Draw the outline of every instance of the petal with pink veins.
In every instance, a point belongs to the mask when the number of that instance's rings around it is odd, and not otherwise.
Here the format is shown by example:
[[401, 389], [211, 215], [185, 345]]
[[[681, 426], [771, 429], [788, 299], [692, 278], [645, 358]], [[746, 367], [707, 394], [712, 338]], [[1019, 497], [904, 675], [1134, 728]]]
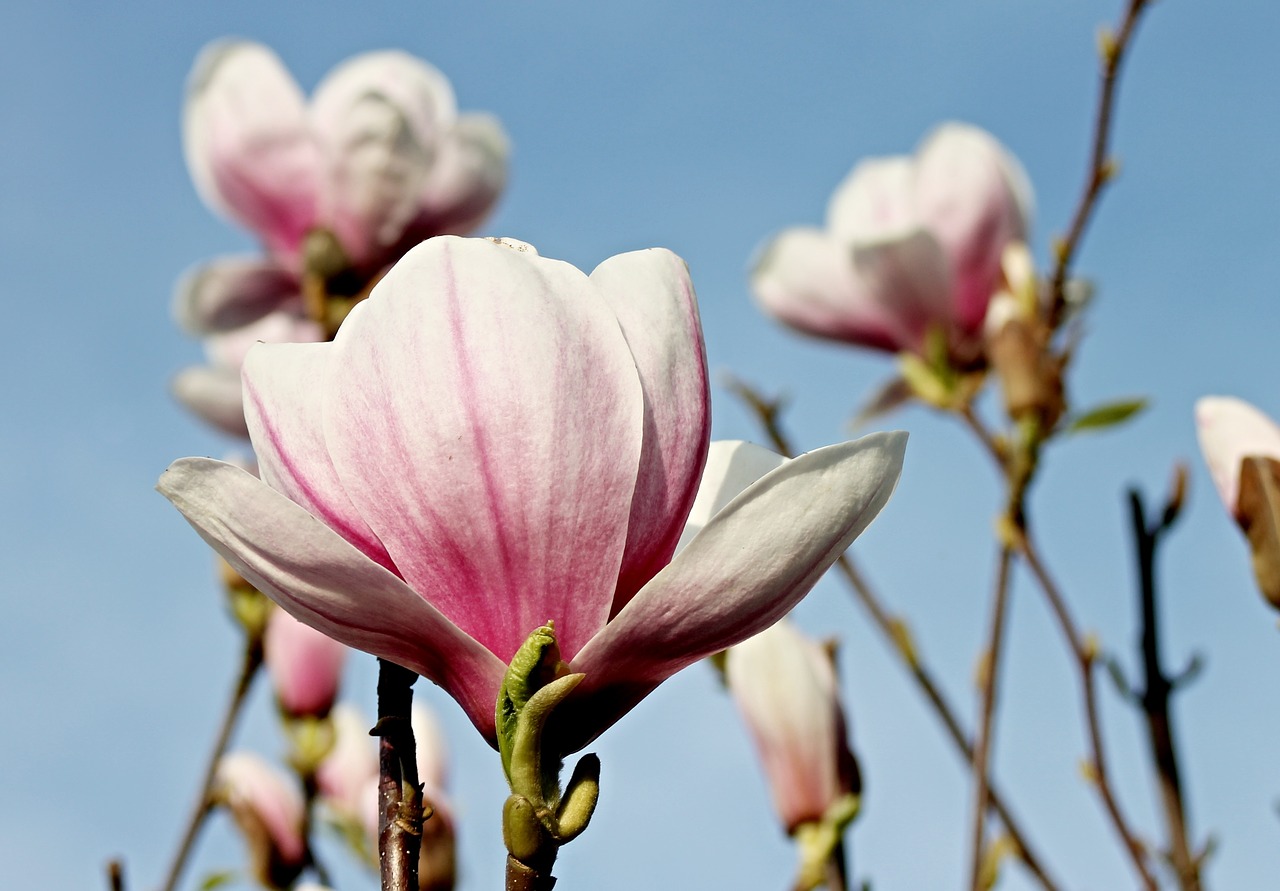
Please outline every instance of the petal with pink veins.
[[565, 657], [571, 657], [607, 620], [621, 560], [641, 447], [643, 396], [634, 361], [613, 311], [585, 275], [568, 264], [540, 258], [528, 247], [445, 236], [423, 243], [396, 265], [342, 326], [334, 343], [335, 356], [325, 388], [325, 438], [342, 486], [409, 584], [505, 663], [533, 629], [553, 619]]
[[704, 342], [692, 283], [685, 263], [670, 251], [657, 249], [621, 254], [603, 262], [589, 277], [614, 310], [633, 356], [644, 393], [644, 431], [639, 467], [628, 523], [627, 544], [611, 614], [616, 614], [648, 580], [669, 562], [695, 496], [706, 458], [710, 431], [710, 399]]

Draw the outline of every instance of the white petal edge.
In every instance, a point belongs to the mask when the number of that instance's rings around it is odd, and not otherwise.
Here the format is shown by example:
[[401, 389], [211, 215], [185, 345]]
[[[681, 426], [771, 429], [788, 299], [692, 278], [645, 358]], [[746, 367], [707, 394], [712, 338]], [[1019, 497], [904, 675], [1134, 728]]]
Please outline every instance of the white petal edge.
[[1232, 515], [1236, 515], [1241, 463], [1246, 456], [1259, 455], [1280, 459], [1280, 426], [1251, 404], [1234, 397], [1211, 396], [1202, 398], [1195, 404], [1195, 416], [1200, 446], [1215, 485], [1226, 508]]

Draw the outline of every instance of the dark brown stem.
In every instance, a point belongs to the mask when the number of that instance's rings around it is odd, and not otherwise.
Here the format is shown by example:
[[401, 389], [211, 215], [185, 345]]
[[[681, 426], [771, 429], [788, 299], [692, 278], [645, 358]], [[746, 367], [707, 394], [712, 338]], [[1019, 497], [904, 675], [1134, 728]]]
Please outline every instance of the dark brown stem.
[[1160, 659], [1159, 628], [1155, 574], [1155, 554], [1160, 540], [1176, 519], [1181, 501], [1179, 485], [1177, 493], [1156, 523], [1148, 525], [1140, 491], [1131, 488], [1128, 493], [1138, 570], [1141, 621], [1140, 648], [1144, 675], [1142, 692], [1136, 698], [1144, 715], [1152, 761], [1155, 768], [1166, 827], [1169, 860], [1182, 891], [1202, 891], [1199, 860], [1193, 854], [1188, 840], [1187, 821], [1171, 713], [1172, 695], [1176, 687], [1175, 680], [1164, 673]]
[[1111, 129], [1120, 69], [1135, 32], [1140, 17], [1152, 0], [1129, 0], [1119, 28], [1111, 35], [1103, 38], [1099, 93], [1094, 122], [1092, 144], [1083, 189], [1067, 233], [1056, 245], [1056, 262], [1050, 280], [1051, 286], [1050, 327], [1057, 328], [1066, 305], [1065, 287], [1071, 266], [1102, 191], [1113, 175], [1113, 167], [1108, 155]]
[[972, 817], [971, 858], [971, 875], [970, 886], [973, 891], [982, 891], [982, 872], [985, 844], [985, 819], [989, 808], [990, 790], [989, 776], [994, 720], [998, 691], [998, 680], [1007, 609], [1012, 551], [1008, 546], [1001, 546], [997, 562], [997, 578], [991, 611], [989, 633], [983, 657], [982, 686], [980, 700], [980, 719], [972, 763], [974, 787], [974, 808]]
[[[960, 724], [956, 711], [949, 703], [933, 675], [914, 648], [905, 639], [905, 625], [889, 611], [847, 553], [836, 561], [836, 567], [891, 649], [897, 656], [945, 729], [947, 736], [967, 765], [973, 763], [974, 752], [969, 735]], [[988, 799], [1010, 838], [1017, 845], [1017, 857], [1045, 891], [1057, 891], [1061, 886], [1050, 877], [1045, 866], [995, 784], [988, 779]], [[781, 402], [775, 399], [767, 399], [743, 381], [730, 380], [727, 385], [754, 412], [775, 450], [784, 455], [794, 455], [795, 451], [780, 422]]]
[[379, 737], [379, 858], [382, 891], [418, 891], [418, 866], [422, 833], [422, 789], [417, 776], [415, 745], [411, 724], [412, 686], [417, 677], [416, 673], [380, 658], [378, 686], [378, 721], [371, 734]]
[[1116, 833], [1119, 837], [1144, 888], [1148, 891], [1159, 891], [1151, 872], [1145, 847], [1140, 843], [1121, 810], [1111, 784], [1101, 728], [1094, 669], [1097, 659], [1096, 646], [1079, 632], [1061, 592], [1044, 565], [1030, 535], [1024, 531], [1018, 542], [1021, 555], [1034, 575], [1046, 598], [1071, 651], [1080, 678], [1093, 781]]
[[248, 634], [239, 671], [235, 681], [215, 739], [214, 745], [206, 763], [199, 792], [189, 816], [178, 849], [168, 870], [162, 886], [163, 891], [173, 891], [178, 885], [197, 838], [211, 809], [211, 794], [219, 763], [226, 749], [253, 681], [262, 664], [263, 653], [260, 639]]
[[845, 840], [841, 839], [837, 843], [827, 864], [826, 886], [828, 891], [847, 891], [848, 883], [848, 875], [847, 850]]
[[316, 855], [313, 842], [315, 805], [318, 795], [318, 787], [314, 772], [310, 772], [302, 776], [304, 791], [304, 804], [302, 834], [305, 846], [305, 863], [310, 868], [319, 884], [330, 888], [332, 883], [328, 870]]
[[124, 870], [123, 862], [119, 859], [111, 859], [107, 865], [107, 874], [109, 891], [125, 891]]
[[549, 873], [537, 870], [523, 863], [508, 855], [506, 860], [505, 891], [550, 891], [556, 883], [556, 878]]

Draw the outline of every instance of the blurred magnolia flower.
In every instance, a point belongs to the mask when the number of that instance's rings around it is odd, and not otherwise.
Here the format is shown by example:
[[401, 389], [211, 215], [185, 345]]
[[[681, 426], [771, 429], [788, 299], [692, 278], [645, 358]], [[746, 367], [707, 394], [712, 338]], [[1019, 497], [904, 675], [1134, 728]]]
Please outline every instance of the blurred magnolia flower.
[[612, 257], [587, 276], [520, 243], [441, 237], [413, 249], [355, 309], [331, 344], [265, 345], [252, 350], [245, 364], [246, 414], [263, 480], [223, 462], [193, 457], [174, 462], [158, 485], [202, 536], [250, 581], [291, 612], [338, 640], [413, 669], [452, 694], [490, 744], [495, 743], [495, 705], [506, 665], [529, 634], [551, 619], [564, 661], [586, 677], [555, 715], [562, 754], [586, 745], [678, 669], [759, 632], [787, 613], [887, 502], [900, 472], [906, 434], [877, 434], [803, 455], [766, 474], [720, 511], [672, 558], [699, 485], [720, 486], [703, 472], [708, 447], [709, 403], [704, 348], [692, 286], [684, 262], [666, 250], [649, 250]]
[[257, 755], [249, 752], [226, 754], [219, 762], [212, 796], [215, 803], [227, 807], [241, 832], [249, 851], [251, 872], [260, 883], [269, 888], [278, 889], [290, 887], [302, 869], [306, 859], [306, 848], [302, 833], [304, 818], [304, 802], [300, 791], [288, 778]]
[[328, 714], [336, 698], [347, 648], [281, 609], [273, 609], [268, 620], [263, 643], [265, 663], [280, 707], [288, 717], [322, 717]]
[[340, 820], [364, 822], [361, 816], [364, 788], [371, 780], [376, 785], [379, 770], [377, 742], [369, 733], [372, 723], [354, 707], [340, 702], [331, 712], [334, 731], [334, 744], [316, 770], [315, 779], [321, 799]]
[[803, 635], [789, 622], [784, 620], [728, 650], [725, 660], [725, 680], [752, 736], [770, 788], [775, 808], [789, 835], [802, 823], [818, 822], [844, 797], [856, 792], [856, 767], [847, 743], [845, 722], [831, 653]]
[[[218, 41], [200, 53], [189, 79], [183, 130], [186, 160], [197, 189], [209, 206], [257, 234], [266, 249], [265, 257], [221, 257], [192, 269], [180, 280], [173, 303], [178, 325], [197, 337], [233, 332], [239, 340], [276, 342], [324, 340], [323, 326], [307, 322], [302, 299], [304, 274], [315, 274], [352, 299], [411, 246], [434, 234], [470, 232], [493, 206], [505, 182], [508, 144], [500, 123], [486, 114], [458, 114], [450, 82], [436, 69], [402, 51], [364, 53], [341, 64], [322, 81], [309, 104], [276, 55], [263, 45], [240, 41]], [[243, 436], [243, 420], [239, 416], [238, 363], [211, 358], [212, 366], [185, 370], [174, 385], [180, 401], [220, 428]], [[268, 332], [248, 332], [245, 326], [276, 312], [285, 317]], [[281, 327], [285, 320], [304, 329], [290, 333]]]
[[1195, 412], [1201, 449], [1223, 503], [1245, 533], [1251, 549], [1254, 574], [1262, 594], [1273, 607], [1280, 609], [1280, 427], [1264, 414], [1244, 401], [1229, 397], [1204, 397], [1197, 402]]
[[989, 299], [1000, 285], [1002, 252], [1007, 244], [1025, 237], [1032, 209], [1031, 186], [1019, 162], [988, 133], [971, 125], [950, 122], [935, 129], [913, 155], [866, 159], [857, 164], [828, 202], [826, 229], [808, 227], [785, 230], [762, 249], [751, 273], [752, 288], [762, 308], [781, 321], [805, 333], [884, 350], [923, 353], [931, 330], [942, 334], [956, 361], [976, 360], [981, 344], [981, 330]]

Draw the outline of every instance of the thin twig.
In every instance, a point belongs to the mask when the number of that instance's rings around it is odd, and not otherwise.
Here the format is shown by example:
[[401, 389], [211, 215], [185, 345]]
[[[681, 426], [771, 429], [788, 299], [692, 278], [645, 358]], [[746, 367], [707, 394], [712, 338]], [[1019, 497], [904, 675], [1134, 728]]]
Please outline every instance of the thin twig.
[[1156, 523], [1148, 525], [1141, 493], [1136, 489], [1130, 489], [1128, 495], [1139, 577], [1139, 594], [1141, 618], [1140, 647], [1144, 675], [1142, 692], [1136, 699], [1144, 715], [1152, 761], [1155, 769], [1166, 826], [1169, 860], [1182, 891], [1202, 891], [1199, 859], [1192, 853], [1188, 839], [1187, 820], [1171, 713], [1172, 695], [1176, 688], [1176, 681], [1165, 673], [1160, 662], [1159, 628], [1155, 574], [1155, 553], [1160, 540], [1176, 520], [1182, 500], [1181, 494], [1185, 479], [1185, 469], [1180, 469], [1173, 495]]
[[[837, 559], [836, 567], [885, 640], [907, 671], [945, 729], [946, 735], [967, 765], [972, 765], [974, 752], [969, 735], [960, 724], [956, 711], [949, 703], [932, 673], [922, 661], [918, 652], [904, 638], [905, 625], [891, 614], [847, 553]], [[988, 778], [988, 799], [1010, 838], [1016, 846], [1019, 859], [1045, 891], [1057, 891], [1061, 886], [1050, 877], [1042, 860], [1030, 843], [1028, 836], [1012, 813], [995, 784]], [[775, 450], [784, 455], [795, 455], [795, 450], [781, 425], [780, 416], [782, 405], [780, 400], [768, 399], [744, 382], [732, 378], [727, 385], [755, 414]]]
[[994, 719], [998, 690], [998, 681], [1005, 623], [1007, 613], [1012, 550], [1007, 546], [1001, 546], [997, 560], [997, 578], [991, 610], [990, 627], [983, 662], [979, 725], [972, 763], [972, 771], [975, 790], [972, 823], [970, 888], [974, 891], [982, 891], [982, 877], [985, 843], [985, 818], [990, 805], [989, 776]]
[[380, 658], [378, 685], [378, 722], [371, 734], [379, 737], [379, 858], [382, 891], [418, 891], [418, 867], [422, 830], [422, 789], [417, 776], [415, 745], [411, 724], [412, 686], [417, 676], [412, 671]]
[[124, 870], [123, 862], [120, 859], [116, 858], [109, 861], [107, 865], [107, 874], [109, 891], [125, 891]]
[[1079, 632], [1059, 588], [1047, 570], [1029, 533], [1024, 530], [1018, 541], [1020, 554], [1032, 572], [1045, 596], [1066, 640], [1079, 674], [1090, 754], [1091, 777], [1112, 823], [1144, 887], [1149, 891], [1157, 891], [1158, 887], [1150, 870], [1146, 849], [1136, 836], [1122, 812], [1111, 784], [1105, 750], [1102, 740], [1101, 723], [1098, 707], [1094, 669], [1097, 654], [1095, 645]]
[[1091, 149], [1083, 189], [1066, 235], [1055, 245], [1056, 262], [1051, 277], [1051, 302], [1049, 320], [1051, 327], [1056, 328], [1066, 306], [1065, 288], [1070, 269], [1088, 224], [1097, 206], [1102, 190], [1114, 174], [1114, 165], [1108, 155], [1112, 122], [1120, 69], [1135, 32], [1140, 17], [1152, 0], [1129, 0], [1119, 28], [1113, 34], [1108, 32], [1100, 39], [1102, 62]]
[[163, 891], [175, 891], [201, 829], [211, 809], [211, 795], [219, 763], [227, 747], [247, 696], [263, 660], [261, 640], [253, 635], [246, 635], [244, 652], [239, 670], [204, 771], [199, 792], [189, 816], [178, 848], [162, 886]]

